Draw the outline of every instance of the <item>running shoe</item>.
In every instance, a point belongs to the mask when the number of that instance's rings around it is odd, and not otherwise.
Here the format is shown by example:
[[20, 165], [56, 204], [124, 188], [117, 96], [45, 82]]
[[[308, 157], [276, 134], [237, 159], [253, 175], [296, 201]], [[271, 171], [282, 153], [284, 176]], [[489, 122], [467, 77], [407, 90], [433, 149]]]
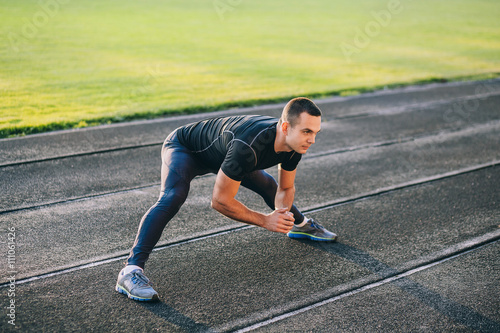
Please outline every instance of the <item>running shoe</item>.
[[115, 289], [117, 292], [127, 295], [131, 299], [139, 301], [153, 301], [158, 300], [158, 295], [156, 291], [152, 288], [152, 284], [148, 278], [144, 275], [141, 269], [136, 269], [129, 273], [118, 277], [117, 283]]
[[336, 241], [337, 235], [329, 231], [313, 219], [308, 219], [305, 225], [301, 227], [295, 225], [287, 234], [288, 237], [298, 239], [309, 239], [315, 241], [322, 241], [331, 242]]

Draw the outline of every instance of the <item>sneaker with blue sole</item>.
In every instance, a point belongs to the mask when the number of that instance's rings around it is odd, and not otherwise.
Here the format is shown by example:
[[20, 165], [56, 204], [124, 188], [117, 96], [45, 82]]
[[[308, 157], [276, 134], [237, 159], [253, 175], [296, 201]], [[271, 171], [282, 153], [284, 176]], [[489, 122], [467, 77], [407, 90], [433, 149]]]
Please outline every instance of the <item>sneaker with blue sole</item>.
[[159, 299], [156, 291], [152, 288], [152, 284], [150, 280], [146, 277], [140, 269], [136, 269], [129, 273], [124, 275], [120, 274], [119, 275], [115, 289], [117, 291], [128, 296], [128, 298], [138, 301], [156, 301]]
[[308, 219], [304, 225], [300, 227], [296, 225], [287, 233], [288, 237], [296, 239], [307, 239], [315, 241], [332, 242], [336, 241], [337, 235], [329, 231], [313, 219]]

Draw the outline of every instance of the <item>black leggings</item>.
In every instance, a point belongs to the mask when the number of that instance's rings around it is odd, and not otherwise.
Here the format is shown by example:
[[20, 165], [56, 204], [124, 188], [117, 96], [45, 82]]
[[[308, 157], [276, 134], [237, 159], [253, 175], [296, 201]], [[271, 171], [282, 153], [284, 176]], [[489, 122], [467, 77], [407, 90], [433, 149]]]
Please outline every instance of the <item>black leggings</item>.
[[[158, 242], [165, 227], [178, 211], [187, 198], [190, 187], [190, 183], [196, 176], [214, 172], [203, 167], [190, 151], [179, 143], [174, 132], [166, 140], [162, 150], [161, 185], [161, 192], [158, 200], [146, 213], [141, 220], [135, 242], [128, 259], [128, 264], [143, 267], [154, 247]], [[270, 208], [274, 209], [274, 201], [277, 189], [277, 184], [274, 178], [263, 170], [257, 170], [243, 177], [241, 185], [259, 194]], [[291, 211], [294, 215], [296, 225], [304, 221], [304, 215], [293, 205]]]

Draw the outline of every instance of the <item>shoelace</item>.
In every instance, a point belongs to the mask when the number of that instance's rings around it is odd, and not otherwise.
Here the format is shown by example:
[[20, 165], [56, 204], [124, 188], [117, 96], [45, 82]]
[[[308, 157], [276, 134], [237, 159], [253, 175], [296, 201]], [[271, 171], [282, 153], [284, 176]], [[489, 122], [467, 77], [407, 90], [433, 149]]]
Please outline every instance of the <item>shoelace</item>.
[[323, 229], [324, 227], [318, 223], [313, 219], [310, 219], [311, 227], [318, 229]]
[[140, 283], [141, 287], [143, 285], [150, 285], [150, 282], [148, 278], [141, 273], [139, 272], [134, 272], [132, 277], [131, 280], [134, 284]]

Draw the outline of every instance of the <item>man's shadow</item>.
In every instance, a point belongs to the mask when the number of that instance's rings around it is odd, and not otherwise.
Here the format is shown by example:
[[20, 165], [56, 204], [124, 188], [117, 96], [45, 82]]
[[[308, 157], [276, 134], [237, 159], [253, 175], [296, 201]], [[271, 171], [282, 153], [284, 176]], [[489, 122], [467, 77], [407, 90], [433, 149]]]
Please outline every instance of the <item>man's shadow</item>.
[[210, 327], [204, 324], [197, 322], [183, 314], [178, 311], [160, 300], [161, 301], [149, 302], [142, 302], [141, 305], [146, 309], [161, 318], [172, 324], [177, 326], [181, 328], [187, 332], [214, 332]]
[[[480, 332], [500, 332], [500, 324], [474, 311], [467, 307], [448, 299], [441, 295], [405, 277], [402, 277], [389, 282], [440, 313], [461, 324], [469, 327]], [[306, 240], [296, 240], [302, 243], [313, 248], [341, 257], [369, 270], [371, 272], [379, 276], [381, 280], [387, 278], [393, 277], [403, 272], [401, 272], [374, 258], [366, 252], [343, 243], [331, 243], [317, 242]], [[148, 303], [140, 303], [144, 308], [167, 321], [183, 329], [188, 332], [214, 332], [214, 330], [205, 324], [197, 322], [161, 301]]]
[[[430, 307], [453, 320], [480, 332], [500, 332], [500, 324], [482, 315], [467, 307], [453, 301], [405, 277], [402, 277], [391, 282], [391, 283]], [[314, 248], [346, 259], [364, 268], [377, 275], [382, 279], [396, 276], [398, 274], [403, 273], [374, 258], [367, 253], [361, 250], [342, 243], [337, 243], [316, 242], [308, 240], [297, 240], [300, 242]]]

